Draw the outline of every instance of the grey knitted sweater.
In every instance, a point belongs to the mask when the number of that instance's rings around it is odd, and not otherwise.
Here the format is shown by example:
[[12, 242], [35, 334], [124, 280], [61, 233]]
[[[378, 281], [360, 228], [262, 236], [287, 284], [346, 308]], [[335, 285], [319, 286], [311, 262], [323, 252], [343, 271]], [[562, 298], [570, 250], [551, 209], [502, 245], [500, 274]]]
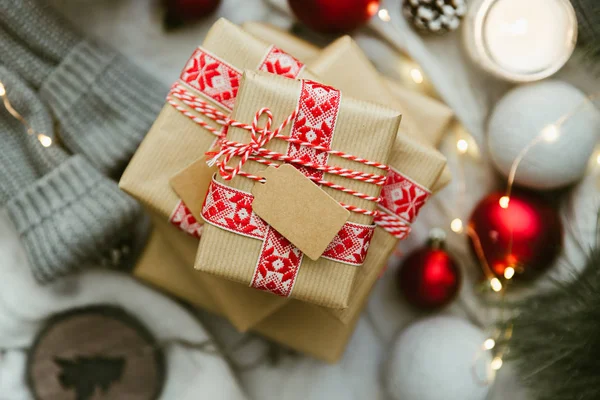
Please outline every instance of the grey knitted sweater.
[[43, 0], [0, 0], [0, 62], [19, 75], [38, 91], [58, 122], [61, 141], [71, 152], [81, 154], [102, 172], [114, 178], [118, 178], [162, 107], [168, 89], [116, 51], [96, 41], [83, 38]]
[[45, 149], [34, 136], [28, 135], [26, 127], [0, 106], [0, 208], [4, 206], [20, 234], [28, 254], [34, 275], [40, 281], [48, 281], [98, 260], [132, 232], [139, 222], [141, 209], [136, 202], [118, 189], [112, 178], [118, 178], [164, 103], [165, 88], [117, 52], [94, 41], [84, 39], [64, 20], [42, 0], [0, 0], [0, 78], [7, 90], [7, 96], [16, 110], [26, 118], [34, 130], [52, 137], [55, 145]]

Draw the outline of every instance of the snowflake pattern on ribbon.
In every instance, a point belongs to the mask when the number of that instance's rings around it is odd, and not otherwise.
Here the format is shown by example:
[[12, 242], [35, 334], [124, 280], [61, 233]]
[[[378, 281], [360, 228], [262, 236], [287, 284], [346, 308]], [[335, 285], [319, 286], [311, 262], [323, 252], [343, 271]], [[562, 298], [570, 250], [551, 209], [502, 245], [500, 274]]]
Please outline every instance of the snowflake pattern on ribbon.
[[262, 240], [266, 235], [268, 225], [252, 211], [252, 205], [253, 197], [251, 194], [222, 185], [213, 180], [210, 186], [203, 206], [202, 215], [207, 222], [232, 232]]
[[189, 209], [183, 202], [184, 201], [179, 201], [176, 206], [169, 219], [169, 222], [181, 230], [194, 237], [199, 239], [201, 236], [203, 228], [203, 225], [198, 222]]
[[384, 186], [381, 193], [382, 200], [380, 206], [390, 213], [399, 217], [407, 222], [412, 223], [419, 211], [429, 198], [430, 192], [425, 188], [419, 185], [407, 178], [397, 171], [390, 169]]
[[[290, 136], [316, 145], [330, 147], [332, 141], [341, 99], [341, 92], [334, 88], [311, 81], [303, 80], [300, 95], [298, 101], [298, 113], [291, 129]], [[302, 261], [302, 257], [294, 257], [295, 252], [300, 251], [269, 225], [267, 234], [253, 276], [251, 287], [272, 292], [278, 295], [286, 297], [290, 295]], [[303, 146], [289, 143], [286, 155], [325, 165], [328, 160], [328, 153]], [[289, 265], [283, 271], [274, 267], [268, 260], [272, 256], [271, 249], [289, 249], [288, 252], [294, 265]], [[322, 179], [324, 172], [300, 166], [299, 170], [305, 175]], [[268, 285], [264, 285], [264, 279], [268, 275]], [[274, 292], [269, 288], [274, 288]]]
[[[293, 126], [291, 136], [309, 143], [329, 147], [331, 143], [341, 100], [341, 92], [331, 87], [314, 82], [305, 81], [301, 91], [297, 116]], [[327, 163], [329, 153], [291, 143], [288, 148], [287, 155], [323, 165]], [[322, 180], [324, 172], [300, 166], [298, 169], [305, 175]]]
[[[273, 229], [252, 210], [251, 206], [254, 196], [250, 193], [235, 189], [213, 180], [209, 188], [202, 211], [202, 217], [208, 223], [232, 232], [257, 239], [264, 240]], [[350, 222], [346, 222], [321, 257], [348, 264], [359, 266], [364, 262], [367, 250], [376, 225], [364, 225]], [[278, 239], [277, 249], [285, 247], [282, 240], [288, 240], [278, 234], [281, 239], [274, 235], [272, 240]], [[295, 261], [301, 261], [298, 257]]]
[[292, 291], [301, 262], [304, 254], [274, 229], [270, 228], [267, 232], [251, 285], [252, 287], [260, 290], [267, 291], [280, 296], [287, 297]]
[[304, 64], [292, 56], [274, 46], [271, 46], [259, 68], [259, 70], [294, 79], [300, 74], [304, 67]]
[[[197, 48], [186, 64], [180, 76], [180, 80], [192, 87], [227, 110], [232, 110], [242, 77], [242, 72], [230, 64], [201, 48]], [[268, 50], [258, 69], [290, 78], [296, 78], [304, 68], [303, 63], [272, 45]], [[186, 232], [200, 230], [195, 224], [199, 225], [188, 209], [188, 213], [185, 217], [185, 223], [180, 224], [171, 220], [172, 223]], [[244, 211], [240, 209], [238, 214], [230, 219], [231, 225], [240, 224], [243, 219]], [[181, 201], [176, 206], [171, 215], [178, 215], [180, 219], [184, 220]], [[247, 229], [252, 230], [253, 224]]]
[[353, 258], [358, 265], [363, 264], [366, 257], [374, 231], [374, 226], [368, 226], [347, 222], [342, 228], [327, 247], [324, 253], [330, 259], [346, 263], [349, 258]]
[[180, 76], [180, 79], [207, 97], [226, 109], [231, 110], [235, 102], [242, 76], [242, 72], [231, 65], [208, 53], [201, 48], [197, 48], [185, 66]]

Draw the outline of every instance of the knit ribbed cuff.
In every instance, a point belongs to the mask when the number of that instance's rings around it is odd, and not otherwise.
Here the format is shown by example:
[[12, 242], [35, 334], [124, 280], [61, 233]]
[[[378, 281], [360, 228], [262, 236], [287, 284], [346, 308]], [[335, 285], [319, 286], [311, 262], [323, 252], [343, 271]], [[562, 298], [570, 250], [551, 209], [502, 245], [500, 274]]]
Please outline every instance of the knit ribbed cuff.
[[103, 172], [114, 177], [119, 176], [150, 127], [164, 103], [167, 88], [112, 49], [87, 41], [79, 43], [50, 75], [40, 90], [57, 117], [61, 128], [61, 136], [64, 143], [72, 152], [82, 154]]
[[15, 225], [27, 251], [35, 278], [41, 282], [47, 282], [99, 260], [102, 254], [117, 246], [140, 216], [140, 207], [134, 200], [119, 190], [116, 184], [103, 176], [80, 156], [74, 156], [9, 201], [7, 205], [8, 214]]

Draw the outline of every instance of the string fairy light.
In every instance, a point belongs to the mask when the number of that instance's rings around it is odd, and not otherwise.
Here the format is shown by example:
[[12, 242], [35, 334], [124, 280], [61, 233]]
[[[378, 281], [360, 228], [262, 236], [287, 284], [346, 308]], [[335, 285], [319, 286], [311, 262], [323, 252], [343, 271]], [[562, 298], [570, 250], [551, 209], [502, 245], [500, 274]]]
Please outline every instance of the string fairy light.
[[485, 350], [491, 350], [495, 347], [496, 343], [494, 339], [490, 338], [489, 338], [485, 340], [483, 346]]
[[[504, 197], [510, 198], [516, 175], [517, 169], [529, 151], [534, 147], [542, 142], [551, 143], [556, 142], [562, 133], [561, 130], [562, 125], [581, 110], [585, 106], [593, 102], [600, 94], [600, 93], [594, 93], [596, 94], [589, 95], [569, 112], [563, 115], [553, 123], [546, 125], [536, 137], [521, 150], [511, 165], [509, 172], [506, 194]], [[598, 164], [600, 164], [600, 153], [598, 156]]]
[[463, 229], [463, 224], [461, 219], [459, 218], [455, 218], [455, 219], [451, 221], [450, 227], [453, 232], [458, 233], [462, 233]]
[[469, 146], [467, 141], [464, 139], [459, 139], [457, 142], [457, 151], [458, 149], [459, 153], [464, 154], [468, 151]]
[[13, 107], [8, 98], [6, 87], [1, 80], [0, 83], [0, 99], [1, 97], [5, 109], [16, 119], [22, 123], [25, 127], [28, 134], [36, 137], [37, 139], [43, 147], [50, 147], [53, 142], [51, 137], [46, 135], [42, 133], [36, 132], [30, 125], [24, 117]]
[[[561, 137], [563, 124], [576, 114], [584, 106], [591, 102], [600, 95], [599, 93], [588, 96], [569, 112], [543, 128], [536, 137], [521, 150], [511, 165], [507, 181], [505, 193], [499, 200], [499, 206], [503, 209], [509, 209], [511, 195], [517, 171], [521, 163], [530, 150], [540, 143], [554, 143]], [[489, 266], [477, 235], [470, 227], [464, 228], [462, 220], [458, 217], [451, 218], [450, 228], [454, 233], [468, 235], [472, 242], [474, 251], [486, 277], [489, 289], [493, 292], [501, 296], [501, 302], [499, 320], [504, 321], [505, 308], [504, 303], [507, 287], [506, 283], [513, 279], [517, 271], [516, 266], [507, 266], [503, 272], [503, 276], [499, 278], [493, 272]], [[481, 351], [495, 351], [489, 366], [493, 375], [503, 367], [503, 357], [507, 349], [509, 340], [512, 335], [512, 324], [504, 329], [490, 336], [484, 341], [481, 347]], [[459, 167], [458, 176], [459, 180], [458, 205], [460, 210], [464, 208], [467, 189], [464, 163], [464, 156], [471, 155], [471, 149], [475, 147], [473, 138], [466, 131], [459, 134], [455, 128], [456, 151], [459, 156]], [[590, 160], [596, 168], [600, 168], [600, 147]], [[479, 381], [487, 385], [491, 384], [492, 378]], [[497, 344], [500, 339], [503, 345]], [[472, 368], [475, 369], [475, 362]]]
[[506, 195], [504, 196], [502, 196], [499, 200], [499, 204], [501, 208], [506, 209], [507, 209], [510, 203], [510, 197]]
[[417, 68], [411, 68], [410, 71], [410, 75], [412, 79], [415, 83], [419, 84], [423, 83], [424, 79], [423, 74], [421, 70]]
[[[536, 138], [523, 148], [513, 162], [508, 176], [505, 194], [499, 200], [499, 206], [503, 209], [509, 209], [512, 190], [518, 168], [525, 156], [532, 148], [541, 143], [554, 143], [559, 139], [562, 133], [561, 126], [570, 118], [577, 113], [582, 106], [594, 99], [598, 95], [592, 95], [568, 113], [562, 116], [556, 121], [544, 127]], [[504, 302], [507, 283], [513, 279], [517, 272], [516, 266], [508, 266], [501, 277], [497, 277], [490, 268], [483, 253], [479, 239], [476, 234], [469, 226], [465, 227], [462, 220], [450, 212], [450, 230], [457, 234], [465, 234], [470, 237], [476, 254], [487, 280], [488, 288], [501, 296]], [[401, 60], [400, 73], [405, 82], [414, 89], [423, 91], [423, 87], [426, 82], [425, 76], [420, 68], [416, 63], [410, 60]], [[483, 351], [497, 350], [490, 364], [490, 369], [495, 372], [501, 369], [503, 365], [504, 348], [497, 345], [497, 339], [501, 337], [508, 339], [512, 334], [512, 326], [497, 334], [496, 339], [490, 337], [486, 339], [482, 346]], [[477, 147], [471, 135], [467, 132], [460, 136], [455, 128], [456, 137], [456, 150], [459, 156], [473, 156], [472, 149]], [[459, 187], [457, 205], [459, 209], [464, 210], [466, 205], [466, 180], [464, 166], [462, 165], [464, 157], [459, 157], [458, 183]], [[391, 14], [387, 9], [381, 8], [377, 14], [381, 21], [388, 24], [392, 19]], [[594, 167], [600, 167], [600, 147], [598, 151], [590, 161]], [[390, 39], [389, 31], [375, 23], [374, 28], [386, 38]], [[448, 209], [446, 204], [440, 202], [443, 209]], [[504, 305], [500, 311], [504, 313]], [[492, 383], [488, 380], [484, 384]]]
[[392, 19], [388, 10], [384, 8], [381, 8], [378, 12], [378, 16], [381, 20], [385, 22], [388, 22]]
[[509, 280], [513, 277], [515, 273], [515, 269], [513, 267], [509, 266], [504, 270], [504, 274], [503, 274], [505, 279]]
[[490, 366], [494, 371], [498, 371], [502, 366], [503, 362], [502, 358], [498, 356], [497, 356], [493, 358], [493, 359]]

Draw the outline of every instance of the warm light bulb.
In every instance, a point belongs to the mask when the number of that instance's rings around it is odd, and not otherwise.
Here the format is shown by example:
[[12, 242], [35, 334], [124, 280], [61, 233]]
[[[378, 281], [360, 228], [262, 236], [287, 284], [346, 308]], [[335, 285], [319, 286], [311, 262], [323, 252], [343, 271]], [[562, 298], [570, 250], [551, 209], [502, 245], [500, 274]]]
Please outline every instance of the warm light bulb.
[[458, 151], [462, 154], [465, 154], [467, 151], [469, 146], [467, 141], [463, 139], [461, 139], [457, 141], [457, 147]]
[[499, 357], [495, 357], [492, 361], [490, 366], [494, 371], [498, 371], [502, 366], [503, 362], [501, 358]]
[[600, 154], [598, 154], [596, 159], [596, 163], [600, 165]]
[[0, 97], [5, 96], [6, 92], [6, 90], [3, 84], [0, 81]]
[[48, 136], [43, 134], [39, 134], [38, 133], [37, 138], [42, 145], [42, 146], [47, 147], [51, 146], [52, 144], [52, 139]]
[[461, 219], [457, 218], [456, 217], [453, 221], [452, 219], [450, 226], [452, 231], [456, 233], [458, 233], [462, 232], [463, 228], [463, 224]]
[[494, 277], [490, 281], [490, 285], [493, 291], [498, 292], [502, 290], [502, 285], [499, 279], [498, 279]]
[[390, 15], [388, 11], [388, 10], [383, 8], [379, 10], [378, 15], [381, 20], [385, 22], [389, 22], [391, 19]]
[[510, 202], [510, 198], [507, 196], [503, 196], [499, 199], [499, 203], [500, 207], [504, 209], [508, 208]]
[[515, 273], [515, 269], [512, 267], [507, 267], [504, 271], [504, 275], [505, 279], [509, 280], [513, 277]]
[[484, 347], [486, 350], [490, 350], [494, 348], [496, 343], [495, 344], [495, 340], [491, 338], [488, 338], [484, 343]]
[[554, 125], [548, 125], [543, 129], [542, 133], [544, 140], [550, 143], [551, 143], [557, 140], [560, 132], [558, 126]]
[[420, 84], [423, 82], [424, 78], [422, 72], [417, 68], [412, 68], [410, 71], [411, 78], [412, 78], [415, 83]]

